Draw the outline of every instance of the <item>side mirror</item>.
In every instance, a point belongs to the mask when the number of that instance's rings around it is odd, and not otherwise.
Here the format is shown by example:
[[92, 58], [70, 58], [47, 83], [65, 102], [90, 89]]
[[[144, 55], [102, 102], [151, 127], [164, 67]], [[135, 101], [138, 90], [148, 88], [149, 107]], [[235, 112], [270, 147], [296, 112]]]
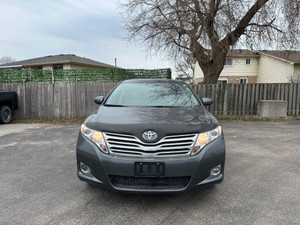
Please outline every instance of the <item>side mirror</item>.
[[202, 100], [203, 105], [206, 106], [212, 105], [213, 101], [212, 99], [207, 97], [203, 97]]
[[97, 96], [94, 100], [95, 103], [101, 105], [104, 99], [104, 96]]

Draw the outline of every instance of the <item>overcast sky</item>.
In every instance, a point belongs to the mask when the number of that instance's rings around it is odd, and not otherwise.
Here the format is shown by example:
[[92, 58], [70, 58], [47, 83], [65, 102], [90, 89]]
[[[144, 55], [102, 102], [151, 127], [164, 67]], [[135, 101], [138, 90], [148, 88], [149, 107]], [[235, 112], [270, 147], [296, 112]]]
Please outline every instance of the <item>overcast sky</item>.
[[117, 58], [117, 63], [119, 67], [128, 68], [145, 68], [149, 69], [160, 68], [172, 68], [174, 64], [159, 56], [147, 56], [147, 50], [141, 45], [131, 44], [124, 38], [126, 33], [122, 30], [120, 11], [116, 5], [117, 0], [0, 0], [0, 57], [5, 56], [10, 56], [20, 60], [50, 55], [61, 54], [74, 54], [96, 60], [105, 63], [114, 65], [114, 58]]

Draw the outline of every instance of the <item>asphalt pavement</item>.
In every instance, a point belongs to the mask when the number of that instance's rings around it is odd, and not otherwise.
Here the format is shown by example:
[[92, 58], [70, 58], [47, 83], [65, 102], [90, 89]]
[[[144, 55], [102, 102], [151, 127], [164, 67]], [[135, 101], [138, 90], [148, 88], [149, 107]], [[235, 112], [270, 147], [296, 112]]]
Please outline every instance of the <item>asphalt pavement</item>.
[[16, 124], [0, 125], [0, 224], [6, 225], [29, 224], [156, 224], [270, 224], [300, 224], [300, 127], [300, 123], [290, 122], [229, 122], [222, 125], [224, 131], [227, 150], [224, 181], [212, 188], [201, 188], [187, 193], [167, 195], [149, 195], [123, 194], [89, 185], [77, 179], [75, 149], [79, 126], [54, 126], [43, 124]]

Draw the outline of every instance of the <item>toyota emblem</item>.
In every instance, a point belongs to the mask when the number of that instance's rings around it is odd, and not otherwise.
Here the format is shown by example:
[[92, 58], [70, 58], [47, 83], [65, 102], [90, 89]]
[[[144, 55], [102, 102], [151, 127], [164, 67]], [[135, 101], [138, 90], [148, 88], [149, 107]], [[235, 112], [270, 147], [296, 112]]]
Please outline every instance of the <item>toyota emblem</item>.
[[157, 137], [157, 133], [153, 131], [149, 130], [147, 131], [145, 131], [142, 136], [143, 136], [144, 139], [150, 141], [151, 140], [155, 140]]

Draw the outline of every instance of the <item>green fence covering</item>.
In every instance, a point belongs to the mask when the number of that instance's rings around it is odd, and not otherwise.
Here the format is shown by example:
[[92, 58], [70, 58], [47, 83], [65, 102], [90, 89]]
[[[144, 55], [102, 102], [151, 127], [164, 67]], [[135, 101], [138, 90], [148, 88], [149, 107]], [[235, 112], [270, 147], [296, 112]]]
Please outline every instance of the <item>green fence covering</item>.
[[145, 78], [150, 79], [171, 79], [171, 69], [156, 69], [152, 70], [138, 69], [124, 69], [106, 68], [101, 69], [81, 69], [59, 70], [55, 70], [52, 75], [52, 70], [18, 70], [12, 69], [4, 70], [0, 70], [0, 83], [13, 83], [28, 82], [42, 82], [44, 83], [61, 82], [116, 82], [128, 79], [141, 79]]

